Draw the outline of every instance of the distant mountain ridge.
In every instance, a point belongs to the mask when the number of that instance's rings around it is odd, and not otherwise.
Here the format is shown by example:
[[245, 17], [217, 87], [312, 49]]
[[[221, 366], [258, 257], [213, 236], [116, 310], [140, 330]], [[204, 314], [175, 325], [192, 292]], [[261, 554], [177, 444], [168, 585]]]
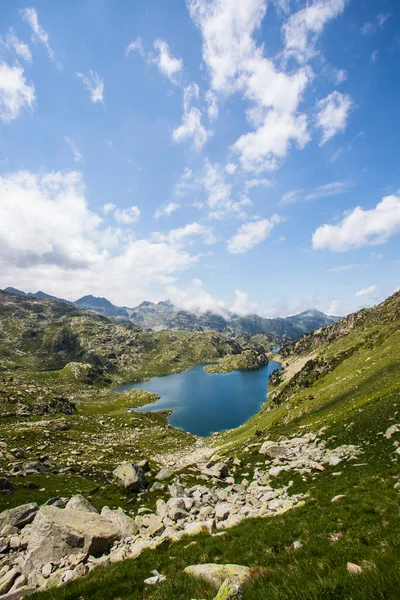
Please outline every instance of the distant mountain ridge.
[[73, 302], [52, 296], [40, 291], [33, 293], [26, 293], [14, 288], [8, 287], [4, 291], [12, 294], [53, 300], [74, 305], [82, 309], [96, 312], [108, 317], [129, 321], [144, 330], [155, 331], [187, 330], [194, 331], [214, 330], [234, 338], [241, 337], [248, 339], [256, 335], [265, 335], [265, 341], [280, 343], [296, 340], [303, 334], [312, 332], [322, 327], [336, 323], [341, 318], [327, 315], [315, 309], [305, 311], [297, 315], [281, 318], [265, 318], [255, 314], [243, 316], [225, 311], [224, 315], [213, 313], [209, 311], [199, 314], [181, 309], [173, 305], [171, 301], [167, 300], [156, 303], [145, 301], [133, 308], [125, 307], [118, 307], [105, 298], [87, 295]]

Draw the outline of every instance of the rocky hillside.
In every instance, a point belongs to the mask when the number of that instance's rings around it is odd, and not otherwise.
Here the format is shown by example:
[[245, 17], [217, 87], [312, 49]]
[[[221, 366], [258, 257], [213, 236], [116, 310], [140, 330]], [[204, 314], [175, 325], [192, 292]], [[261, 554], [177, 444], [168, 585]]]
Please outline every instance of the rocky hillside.
[[[263, 344], [272, 346], [285, 343], [292, 340], [297, 340], [302, 334], [336, 322], [340, 317], [329, 316], [317, 310], [309, 310], [290, 317], [267, 319], [255, 314], [240, 316], [226, 310], [223, 315], [210, 312], [200, 313], [195, 313], [177, 308], [169, 300], [156, 303], [146, 301], [134, 308], [118, 307], [105, 298], [95, 297], [91, 295], [87, 295], [70, 304], [86, 310], [93, 311], [108, 317], [131, 322], [143, 330], [154, 331], [173, 331], [177, 330], [200, 331], [213, 330], [234, 338], [241, 338], [244, 342], [248, 343], [254, 335], [263, 335]], [[6, 292], [19, 295], [53, 300], [64, 303], [68, 301], [47, 294], [41, 291], [27, 294], [15, 288], [5, 288]]]
[[[133, 600], [189, 599], [242, 600], [390, 599], [397, 599], [400, 582], [399, 556], [400, 430], [400, 294], [395, 294], [382, 304], [351, 316], [345, 324], [329, 327], [303, 339], [283, 357], [283, 374], [275, 379], [272, 402], [241, 427], [200, 440], [166, 426], [161, 415], [126, 412], [127, 408], [150, 401], [146, 393], [113, 395], [78, 382], [73, 388], [77, 410], [70, 413], [17, 415], [0, 418], [0, 569], [0, 592], [9, 600], [36, 592], [38, 600], [77, 600], [81, 598]], [[9, 361], [25, 386], [26, 367], [14, 368], [20, 363], [29, 364], [28, 347], [8, 344]], [[12, 326], [20, 341], [20, 314], [15, 306], [7, 309], [8, 336]], [[38, 314], [55, 310], [53, 302], [43, 301]], [[79, 345], [86, 348], [88, 332], [84, 336], [78, 326]], [[46, 378], [46, 386], [56, 389], [61, 379]], [[80, 311], [73, 315], [67, 311], [61, 319], [83, 319]], [[3, 373], [8, 382], [12, 372], [6, 365]], [[32, 386], [38, 374], [28, 371]]]

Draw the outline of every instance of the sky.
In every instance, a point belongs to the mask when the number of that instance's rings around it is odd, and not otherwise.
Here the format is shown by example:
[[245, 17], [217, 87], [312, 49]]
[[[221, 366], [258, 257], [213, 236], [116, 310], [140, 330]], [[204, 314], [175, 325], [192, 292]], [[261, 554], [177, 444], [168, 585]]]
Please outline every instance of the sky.
[[313, 307], [338, 316], [381, 301], [400, 287], [400, 6], [397, 0], [171, 0], [72, 0], [68, 2], [3, 0], [0, 7], [0, 288], [11, 286], [27, 291], [41, 290], [72, 301], [86, 294], [106, 297], [113, 303], [132, 307], [144, 300], [169, 300], [188, 310], [261, 314], [266, 317], [287, 316]]

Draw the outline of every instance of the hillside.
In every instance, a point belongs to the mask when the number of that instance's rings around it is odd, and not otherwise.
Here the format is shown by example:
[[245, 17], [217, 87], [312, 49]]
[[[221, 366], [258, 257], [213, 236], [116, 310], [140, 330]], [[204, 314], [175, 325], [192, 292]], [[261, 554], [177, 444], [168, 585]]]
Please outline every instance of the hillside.
[[[117, 599], [121, 600], [214, 598], [219, 585], [191, 577], [183, 571], [189, 565], [209, 563], [241, 565], [250, 569], [242, 583], [244, 600], [291, 600], [397, 598], [400, 581], [399, 536], [400, 448], [400, 292], [378, 306], [348, 316], [344, 321], [302, 337], [296, 344], [283, 350], [283, 374], [273, 376], [272, 400], [242, 427], [201, 440], [165, 425], [162, 414], [126, 413], [126, 407], [151, 402], [146, 393], [116, 396], [102, 388], [76, 382], [61, 385], [78, 401], [72, 414], [4, 418], [0, 423], [0, 438], [6, 450], [0, 460], [4, 476], [17, 488], [13, 494], [0, 498], [3, 509], [29, 501], [43, 502], [53, 496], [69, 498], [80, 491], [97, 509], [123, 507], [134, 520], [136, 533], [113, 544], [110, 552], [94, 559], [72, 559], [53, 567], [49, 578], [37, 575], [29, 580], [43, 586], [55, 585], [61, 581], [76, 580], [37, 595], [42, 600]], [[60, 389], [60, 379], [33, 373], [30, 368], [50, 359], [41, 355], [38, 345], [29, 351], [21, 324], [22, 314], [43, 315], [52, 323], [88, 319], [96, 323], [95, 338], [107, 323], [104, 341], [132, 325], [117, 324], [97, 316], [47, 301], [15, 300], [9, 305], [3, 297], [3, 324], [7, 322], [9, 342], [0, 346], [2, 354], [8, 354], [4, 378], [9, 382], [12, 369], [28, 386], [43, 380], [50, 389]], [[135, 495], [117, 487], [110, 474], [121, 459], [136, 463], [148, 458], [148, 490]], [[87, 325], [73, 328], [85, 349], [94, 330], [87, 334]], [[148, 336], [171, 336], [175, 333], [151, 334], [133, 330], [130, 334], [138, 345]], [[152, 586], [144, 583], [154, 569], [167, 578]], [[90, 509], [75, 497], [71, 518]], [[61, 508], [43, 512], [47, 517], [64, 514]], [[168, 473], [159, 477], [159, 466], [168, 466]], [[22, 545], [16, 556], [26, 556]], [[11, 334], [18, 343], [12, 349]], [[31, 469], [34, 461], [43, 468]], [[28, 482], [37, 487], [23, 487]]]
[[[141, 329], [155, 332], [180, 330], [197, 331], [213, 330], [234, 338], [241, 338], [246, 344], [255, 335], [264, 337], [255, 341], [270, 347], [296, 340], [303, 334], [338, 321], [339, 317], [329, 316], [317, 310], [309, 310], [290, 317], [267, 319], [255, 314], [240, 316], [225, 310], [223, 315], [210, 312], [196, 313], [180, 309], [167, 300], [156, 303], [145, 301], [134, 308], [118, 307], [105, 298], [96, 297], [92, 295], [87, 295], [71, 303], [80, 308], [99, 313], [105, 316], [124, 321], [128, 320]], [[26, 294], [15, 288], [7, 288], [3, 291], [23, 296], [51, 299], [60, 302], [66, 303], [68, 301], [40, 292]]]

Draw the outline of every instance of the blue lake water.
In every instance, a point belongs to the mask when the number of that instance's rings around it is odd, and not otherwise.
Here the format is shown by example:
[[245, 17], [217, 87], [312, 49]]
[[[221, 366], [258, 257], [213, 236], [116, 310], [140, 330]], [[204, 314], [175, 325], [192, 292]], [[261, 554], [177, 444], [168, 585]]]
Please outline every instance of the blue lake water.
[[168, 417], [168, 421], [172, 426], [197, 435], [206, 436], [218, 431], [235, 428], [244, 423], [252, 416], [258, 412], [265, 401], [268, 388], [268, 378], [271, 372], [280, 367], [280, 363], [271, 360], [265, 367], [250, 371], [236, 371], [225, 374], [211, 374], [205, 371], [202, 365], [198, 365], [183, 372], [159, 377], [154, 377], [148, 381], [129, 383], [119, 387], [116, 391], [122, 392], [132, 389], [139, 389], [158, 394], [160, 398], [157, 402], [135, 409], [141, 412], [151, 412], [169, 409], [173, 410], [172, 414]]

